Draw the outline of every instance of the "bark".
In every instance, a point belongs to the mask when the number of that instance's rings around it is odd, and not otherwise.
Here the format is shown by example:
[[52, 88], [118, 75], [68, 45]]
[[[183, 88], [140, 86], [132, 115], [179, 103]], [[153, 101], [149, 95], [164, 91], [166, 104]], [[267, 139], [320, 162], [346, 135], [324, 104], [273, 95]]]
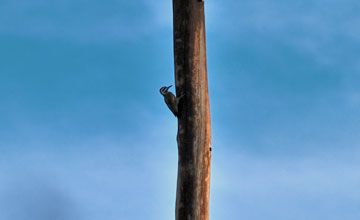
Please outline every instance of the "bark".
[[210, 169], [211, 153], [211, 135], [209, 101], [207, 73], [206, 56], [205, 26], [204, 9], [204, 2], [197, 0], [173, 0], [174, 51], [175, 65], [175, 80], [177, 96], [185, 94], [179, 104], [178, 129], [178, 137], [177, 135], [179, 157], [178, 166], [178, 176], [176, 200], [176, 220], [209, 220], [209, 214]]

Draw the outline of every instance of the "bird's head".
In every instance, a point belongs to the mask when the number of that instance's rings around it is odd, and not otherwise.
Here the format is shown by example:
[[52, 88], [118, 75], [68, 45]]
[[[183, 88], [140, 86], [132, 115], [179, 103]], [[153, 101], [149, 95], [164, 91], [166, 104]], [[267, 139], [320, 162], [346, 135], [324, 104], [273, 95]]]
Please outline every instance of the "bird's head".
[[172, 88], [172, 85], [168, 86], [165, 86], [160, 88], [160, 92], [162, 95], [166, 95], [164, 94], [168, 93], [168, 90], [171, 86]]

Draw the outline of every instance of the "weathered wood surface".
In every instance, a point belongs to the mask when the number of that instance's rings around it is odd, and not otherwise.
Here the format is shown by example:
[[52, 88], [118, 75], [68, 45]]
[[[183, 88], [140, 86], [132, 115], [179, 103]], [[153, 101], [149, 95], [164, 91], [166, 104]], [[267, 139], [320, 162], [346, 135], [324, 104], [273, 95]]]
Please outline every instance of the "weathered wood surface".
[[204, 3], [197, 0], [173, 0], [174, 49], [176, 96], [185, 95], [179, 104], [178, 131], [177, 137], [179, 154], [178, 169], [178, 176], [176, 202], [176, 220], [209, 220], [209, 214], [210, 169], [211, 155], [211, 135], [209, 101], [206, 56], [205, 25], [204, 8]]

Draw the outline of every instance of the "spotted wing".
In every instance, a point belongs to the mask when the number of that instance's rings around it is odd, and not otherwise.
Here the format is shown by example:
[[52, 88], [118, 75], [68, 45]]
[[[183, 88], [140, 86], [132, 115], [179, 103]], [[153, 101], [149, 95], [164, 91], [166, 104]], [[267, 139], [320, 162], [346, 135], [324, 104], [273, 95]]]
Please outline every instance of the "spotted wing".
[[164, 96], [165, 101], [169, 108], [176, 117], [178, 116], [178, 110], [177, 105], [176, 98], [173, 93], [169, 92]]

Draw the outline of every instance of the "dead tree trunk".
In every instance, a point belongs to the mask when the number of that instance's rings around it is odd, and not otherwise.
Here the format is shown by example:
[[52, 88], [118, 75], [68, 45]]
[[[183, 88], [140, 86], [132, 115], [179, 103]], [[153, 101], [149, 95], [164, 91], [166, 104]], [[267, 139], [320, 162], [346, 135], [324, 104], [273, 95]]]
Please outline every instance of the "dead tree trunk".
[[207, 73], [205, 31], [204, 2], [200, 0], [173, 0], [174, 51], [176, 91], [177, 95], [185, 95], [179, 104], [178, 133], [177, 139], [179, 156], [176, 204], [176, 220], [209, 220], [209, 214], [210, 169], [211, 153], [211, 136], [210, 117]]

